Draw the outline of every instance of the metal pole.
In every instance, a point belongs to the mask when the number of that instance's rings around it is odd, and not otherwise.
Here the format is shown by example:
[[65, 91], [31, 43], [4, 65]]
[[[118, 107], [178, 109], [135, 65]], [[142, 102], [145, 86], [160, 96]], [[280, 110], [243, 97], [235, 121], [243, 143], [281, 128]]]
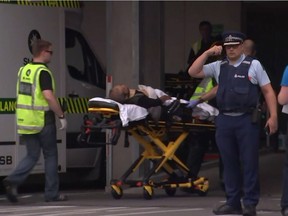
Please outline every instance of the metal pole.
[[[106, 184], [105, 191], [108, 192], [110, 191], [110, 181], [112, 177], [113, 169], [113, 156], [112, 145], [106, 145]], [[112, 77], [111, 75], [107, 75], [106, 78], [106, 97], [110, 96], [109, 95], [109, 92], [112, 87]], [[110, 142], [112, 135], [112, 131], [111, 129], [107, 129], [106, 132], [106, 143], [110, 143]]]

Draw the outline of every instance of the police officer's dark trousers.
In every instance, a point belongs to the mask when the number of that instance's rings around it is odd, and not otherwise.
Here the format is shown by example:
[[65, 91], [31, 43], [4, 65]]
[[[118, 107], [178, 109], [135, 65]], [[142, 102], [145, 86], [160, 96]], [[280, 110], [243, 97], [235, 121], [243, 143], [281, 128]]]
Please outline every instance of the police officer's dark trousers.
[[244, 193], [242, 202], [244, 206], [251, 205], [257, 206], [259, 199], [259, 175], [258, 171], [259, 163], [259, 157], [258, 153], [259, 149], [259, 125], [251, 122], [251, 114], [245, 114], [238, 116], [232, 116], [221, 114], [220, 113], [216, 120], [216, 141], [223, 161], [224, 169], [224, 179], [227, 203], [227, 204], [236, 208], [241, 208], [241, 203], [242, 189]]

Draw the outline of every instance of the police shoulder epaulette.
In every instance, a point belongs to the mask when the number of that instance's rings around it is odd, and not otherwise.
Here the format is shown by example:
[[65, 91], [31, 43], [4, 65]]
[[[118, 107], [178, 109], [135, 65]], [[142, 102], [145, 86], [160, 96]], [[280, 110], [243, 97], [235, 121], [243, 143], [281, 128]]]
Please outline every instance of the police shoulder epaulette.
[[251, 64], [251, 61], [244, 60], [242, 63], [247, 64]]
[[228, 63], [228, 61], [227, 60], [223, 60], [221, 63], [221, 65]]

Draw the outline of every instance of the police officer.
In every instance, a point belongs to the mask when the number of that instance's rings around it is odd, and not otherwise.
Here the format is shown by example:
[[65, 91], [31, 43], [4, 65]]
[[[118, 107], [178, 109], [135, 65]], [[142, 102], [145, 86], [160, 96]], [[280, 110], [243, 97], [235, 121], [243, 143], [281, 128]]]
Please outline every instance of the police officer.
[[[216, 97], [217, 103], [220, 113], [215, 122], [216, 128], [216, 141], [224, 166], [224, 179], [226, 194], [226, 203], [214, 209], [213, 213], [217, 215], [238, 214], [242, 214], [245, 216], [252, 216], [256, 215], [256, 207], [259, 201], [260, 192], [258, 174], [258, 166], [259, 126], [256, 119], [252, 118], [254, 115], [259, 97], [259, 86], [265, 98], [270, 115], [265, 125], [269, 130], [271, 134], [275, 133], [278, 127], [277, 118], [277, 106], [276, 97], [273, 90], [268, 76], [258, 60], [252, 58], [243, 54], [243, 42], [245, 35], [240, 32], [226, 32], [222, 34], [223, 41], [223, 45], [226, 52], [226, 58], [205, 65], [206, 60], [211, 56], [221, 55], [223, 46], [215, 46], [206, 51], [196, 59], [189, 69], [190, 76], [199, 78], [209, 76], [215, 78], [218, 84], [218, 88]], [[242, 202], [244, 209], [242, 209], [241, 200], [242, 183], [244, 193]]]
[[58, 158], [56, 134], [55, 115], [60, 119], [61, 126], [60, 129], [66, 129], [67, 123], [64, 114], [55, 96], [55, 82], [52, 73], [46, 64], [50, 62], [53, 52], [51, 43], [43, 40], [35, 40], [32, 45], [33, 62], [21, 67], [18, 73], [17, 87], [16, 91], [17, 95], [16, 108], [17, 128], [21, 143], [26, 145], [27, 154], [26, 155], [11, 174], [2, 181], [6, 190], [6, 196], [10, 202], [17, 202], [17, 188], [28, 176], [30, 172], [36, 164], [39, 158], [42, 148], [45, 162], [45, 201], [63, 201], [68, 200], [66, 196], [59, 193], [58, 164]]

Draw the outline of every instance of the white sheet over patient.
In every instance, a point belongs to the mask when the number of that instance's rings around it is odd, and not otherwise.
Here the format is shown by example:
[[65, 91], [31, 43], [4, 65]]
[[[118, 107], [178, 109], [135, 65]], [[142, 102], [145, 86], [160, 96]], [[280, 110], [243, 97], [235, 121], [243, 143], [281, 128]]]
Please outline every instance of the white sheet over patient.
[[201, 120], [213, 121], [215, 117], [219, 114], [219, 110], [216, 108], [210, 105], [205, 102], [198, 104], [194, 109], [193, 107], [192, 115], [193, 117], [198, 118]]
[[119, 116], [122, 122], [122, 126], [128, 126], [129, 122], [141, 120], [146, 118], [148, 114], [148, 112], [145, 108], [132, 104], [122, 104], [110, 99], [100, 98], [101, 97], [96, 97], [89, 100], [90, 101], [98, 101], [110, 103], [117, 104], [119, 108]]

